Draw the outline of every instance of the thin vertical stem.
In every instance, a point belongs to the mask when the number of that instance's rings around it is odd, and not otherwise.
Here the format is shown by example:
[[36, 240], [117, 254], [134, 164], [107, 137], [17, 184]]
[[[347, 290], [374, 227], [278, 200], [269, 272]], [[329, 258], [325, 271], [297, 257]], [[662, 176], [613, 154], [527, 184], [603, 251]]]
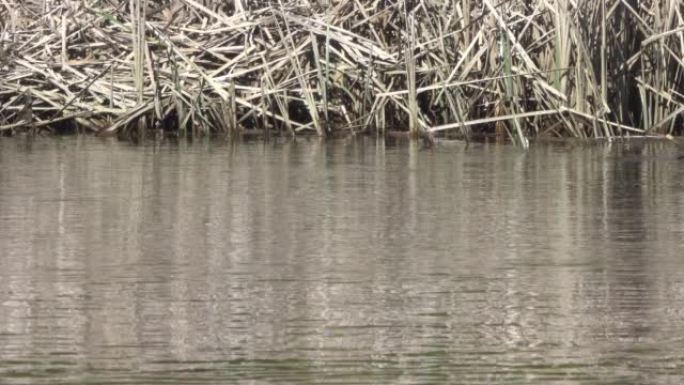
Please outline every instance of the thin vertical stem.
[[415, 39], [415, 33], [414, 16], [410, 12], [407, 18], [408, 38], [408, 47], [406, 48], [405, 55], [407, 76], [409, 117], [409, 130], [412, 136], [416, 137], [419, 133], [418, 115], [416, 77]]

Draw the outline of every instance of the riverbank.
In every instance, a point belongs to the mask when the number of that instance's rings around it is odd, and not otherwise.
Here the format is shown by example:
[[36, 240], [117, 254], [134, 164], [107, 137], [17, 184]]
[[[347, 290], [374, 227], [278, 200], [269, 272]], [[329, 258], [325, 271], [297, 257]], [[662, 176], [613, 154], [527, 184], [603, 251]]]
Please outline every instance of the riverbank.
[[171, 131], [179, 135], [237, 135], [256, 131], [268, 135], [340, 135], [372, 132], [385, 133], [388, 127], [400, 127], [415, 136], [451, 135], [460, 139], [482, 134], [504, 136], [526, 147], [535, 137], [604, 137], [681, 134], [684, 121], [683, 5], [674, 0], [655, 2], [607, 2], [558, 0], [532, 6], [520, 1], [461, 0], [450, 2], [426, 1], [254, 1], [178, 0], [154, 2], [142, 0], [98, 2], [29, 0], [14, 4], [0, 2], [0, 131], [4, 136], [22, 132], [91, 132], [100, 135], [137, 135], [149, 131]]

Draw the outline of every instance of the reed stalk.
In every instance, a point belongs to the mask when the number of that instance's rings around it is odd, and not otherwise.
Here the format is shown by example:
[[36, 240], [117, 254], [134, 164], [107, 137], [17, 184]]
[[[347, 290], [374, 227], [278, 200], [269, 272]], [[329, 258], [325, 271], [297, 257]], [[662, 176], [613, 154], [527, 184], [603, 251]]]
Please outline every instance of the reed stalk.
[[129, 134], [157, 129], [176, 134], [231, 134], [279, 128], [289, 135], [363, 132], [373, 124], [379, 133], [404, 129], [413, 136], [428, 133], [466, 138], [472, 135], [490, 135], [500, 126], [511, 141], [525, 147], [530, 139], [541, 136], [608, 137], [621, 135], [682, 134], [684, 127], [684, 4], [681, 0], [551, 0], [539, 1], [451, 0], [250, 1], [190, 0], [110, 0], [106, 2], [78, 2], [62, 0], [0, 0], [0, 130], [4, 135], [33, 130], [59, 131], [73, 126], [99, 134]]

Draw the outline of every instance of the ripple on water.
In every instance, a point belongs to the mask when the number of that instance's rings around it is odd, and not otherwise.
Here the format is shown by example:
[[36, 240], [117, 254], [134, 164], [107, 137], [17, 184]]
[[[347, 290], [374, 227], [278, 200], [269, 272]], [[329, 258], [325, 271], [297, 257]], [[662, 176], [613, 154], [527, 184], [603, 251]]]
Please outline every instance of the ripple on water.
[[0, 140], [0, 384], [321, 384], [671, 384], [684, 382], [682, 340], [684, 333], [684, 262], [681, 258], [684, 209], [683, 171], [654, 161], [622, 162], [615, 147], [588, 146], [569, 149], [542, 146], [525, 153], [508, 146], [487, 145], [432, 152], [368, 142], [350, 143], [290, 143], [226, 146], [212, 142], [195, 149], [192, 145], [132, 146], [120, 142], [79, 138], [54, 142], [43, 138], [30, 152], [15, 139]]

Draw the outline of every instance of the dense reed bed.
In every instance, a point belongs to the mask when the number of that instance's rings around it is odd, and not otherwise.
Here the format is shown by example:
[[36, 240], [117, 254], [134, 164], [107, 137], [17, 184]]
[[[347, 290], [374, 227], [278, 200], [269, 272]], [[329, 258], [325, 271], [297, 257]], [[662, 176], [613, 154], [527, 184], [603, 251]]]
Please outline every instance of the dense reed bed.
[[336, 133], [384, 132], [390, 128], [418, 135], [448, 134], [468, 138], [471, 134], [498, 133], [526, 147], [530, 138], [542, 136], [597, 137], [681, 133], [684, 114], [684, 0], [669, 0], [177, 0], [0, 0], [0, 131], [5, 132], [75, 129], [103, 134], [171, 131], [188, 134], [253, 132], [290, 135], [309, 133], [324, 136]]

